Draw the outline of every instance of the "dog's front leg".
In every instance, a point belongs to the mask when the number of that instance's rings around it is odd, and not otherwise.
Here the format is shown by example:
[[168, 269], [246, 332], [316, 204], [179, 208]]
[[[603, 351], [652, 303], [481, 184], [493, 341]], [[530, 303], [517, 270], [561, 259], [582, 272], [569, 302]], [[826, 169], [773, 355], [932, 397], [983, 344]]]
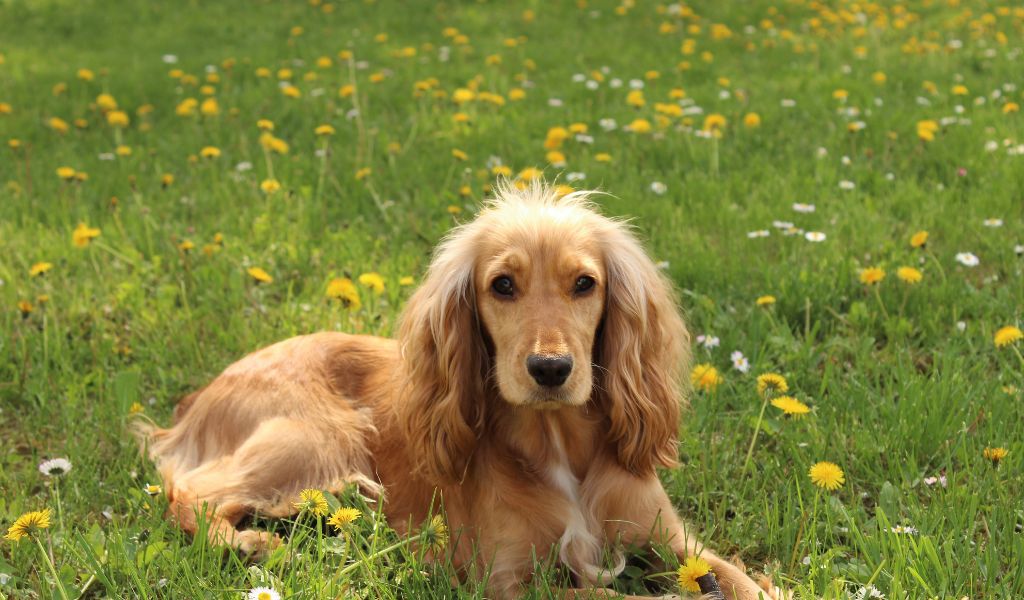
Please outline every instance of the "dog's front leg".
[[681, 562], [688, 557], [698, 556], [708, 562], [716, 576], [723, 592], [728, 600], [744, 600], [773, 599], [778, 597], [766, 577], [762, 588], [736, 566], [707, 549], [687, 529], [676, 513], [660, 482], [654, 474], [647, 477], [637, 477], [624, 471], [617, 471], [613, 477], [607, 471], [596, 485], [607, 489], [589, 489], [596, 501], [595, 514], [606, 522], [606, 534], [611, 539], [620, 539], [626, 544], [640, 546], [656, 544], [669, 546]]

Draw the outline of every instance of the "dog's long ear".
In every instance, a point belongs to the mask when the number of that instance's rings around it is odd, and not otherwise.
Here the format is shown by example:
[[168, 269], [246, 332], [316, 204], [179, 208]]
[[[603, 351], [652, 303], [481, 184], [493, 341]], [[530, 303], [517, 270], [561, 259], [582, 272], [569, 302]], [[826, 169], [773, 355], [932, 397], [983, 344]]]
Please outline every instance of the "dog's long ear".
[[596, 350], [598, 364], [604, 368], [599, 384], [609, 418], [611, 440], [616, 444], [619, 463], [633, 474], [646, 475], [657, 466], [674, 466], [677, 462], [677, 440], [681, 405], [686, 402], [680, 380], [689, 363], [689, 336], [677, 308], [671, 284], [659, 271], [624, 224], [614, 222], [602, 236], [608, 281], [605, 314]]
[[473, 243], [464, 227], [454, 232], [439, 248], [421, 286], [410, 299], [401, 321], [398, 338], [402, 355], [402, 382], [395, 403], [399, 425], [405, 436], [414, 468], [435, 483], [459, 481], [473, 452], [483, 420], [484, 379], [486, 375], [487, 352], [477, 320], [473, 282]]

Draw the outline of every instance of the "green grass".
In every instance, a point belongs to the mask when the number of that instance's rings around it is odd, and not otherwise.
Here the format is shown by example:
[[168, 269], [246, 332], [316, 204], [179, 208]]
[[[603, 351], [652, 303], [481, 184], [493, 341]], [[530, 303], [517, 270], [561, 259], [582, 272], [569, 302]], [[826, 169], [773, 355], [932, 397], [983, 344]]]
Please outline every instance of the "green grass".
[[[696, 348], [698, 362], [716, 365], [725, 381], [714, 392], [697, 392], [681, 428], [681, 468], [661, 474], [672, 499], [714, 548], [766, 570], [805, 597], [845, 598], [870, 583], [891, 598], [1007, 598], [1024, 594], [1022, 362], [1015, 348], [995, 348], [994, 331], [1019, 322], [1024, 290], [1021, 268], [1024, 114], [1003, 111], [1009, 102], [1021, 104], [1024, 12], [977, 1], [886, 3], [859, 27], [853, 3], [815, 9], [801, 2], [694, 3], [694, 16], [674, 17], [664, 5], [641, 3], [617, 15], [615, 3], [336, 3], [331, 14], [304, 2], [176, 3], [0, 0], [0, 103], [0, 138], [21, 141], [0, 159], [0, 526], [31, 510], [60, 507], [59, 517], [40, 537], [70, 597], [227, 598], [266, 582], [288, 597], [483, 597], [483, 587], [472, 581], [452, 590], [447, 567], [426, 565], [410, 548], [377, 552], [398, 539], [355, 494], [339, 499], [366, 512], [346, 541], [320, 532], [311, 520], [267, 524], [296, 535], [282, 552], [258, 566], [186, 537], [162, 520], [163, 498], [144, 495], [143, 485], [157, 480], [125, 427], [134, 403], [165, 424], [175, 401], [251, 349], [296, 334], [325, 329], [388, 335], [411, 289], [397, 282], [422, 273], [434, 244], [452, 224], [468, 218], [492, 181], [488, 158], [495, 155], [515, 172], [534, 165], [565, 184], [569, 171], [587, 174], [572, 186], [608, 190], [599, 200], [608, 215], [632, 215], [654, 258], [667, 262], [693, 333], [720, 336], [718, 349]], [[59, 597], [38, 546], [0, 541], [0, 598]], [[753, 379], [766, 370], [783, 373], [812, 414], [788, 421], [769, 405], [747, 470], [743, 463], [762, 408]], [[717, 142], [696, 135], [704, 116], [671, 117], [667, 128], [657, 124], [655, 106], [681, 87], [693, 104], [729, 120]], [[202, 80], [207, 64], [216, 66], [219, 116], [177, 117], [174, 107], [201, 90], [167, 76], [173, 67]], [[330, 279], [379, 271], [387, 285], [380, 296], [362, 288], [362, 308], [350, 312], [324, 295]], [[586, 123], [594, 143], [565, 142], [566, 168], [549, 166], [543, 141], [550, 127]], [[846, 485], [831, 494], [814, 488], [806, 471], [822, 459], [843, 467]], [[100, 92], [111, 93], [132, 120], [118, 135], [94, 104]], [[672, 588], [670, 579], [629, 568], [617, 587], [623, 591]], [[503, 95], [504, 106], [476, 100], [457, 108], [449, 96], [475, 78], [480, 90]], [[290, 152], [267, 155], [258, 142], [257, 119], [271, 119]], [[287, 98], [256, 68], [291, 68], [302, 98]], [[542, 566], [530, 596], [546, 599], [564, 574]], [[40, 460], [69, 457], [74, 469], [60, 480], [39, 475]], [[653, 70], [640, 110], [626, 104], [629, 82]], [[822, 244], [771, 227], [776, 219], [828, 235]], [[82, 221], [103, 232], [84, 249], [72, 245], [72, 230]], [[859, 283], [859, 270], [881, 266], [889, 275], [874, 289]], [[905, 285], [894, 272], [904, 264], [922, 269], [923, 281]], [[54, 172], [63, 165], [89, 174], [83, 183], [63, 182]], [[730, 352], [742, 350], [752, 367], [746, 375], [730, 367]], [[939, 120], [934, 142], [918, 139], [917, 123]], [[997, 469], [981, 453], [991, 445], [1010, 449]], [[608, 69], [595, 91], [572, 76]], [[622, 131], [639, 116], [656, 125], [648, 135]], [[926, 250], [911, 249], [908, 238], [919, 229], [931, 233]], [[259, 285], [245, 273], [249, 266], [263, 267], [275, 280]], [[272, 170], [283, 189], [268, 196], [258, 186]], [[970, 269], [954, 260], [958, 252], [973, 252], [981, 263]], [[413, 83], [432, 77], [438, 85], [416, 99]], [[206, 145], [220, 148], [220, 158], [191, 160]], [[732, 37], [713, 40], [711, 23], [726, 23]], [[71, 125], [62, 136], [47, 125], [55, 115]], [[460, 46], [442, 33], [452, 26], [469, 38]], [[120, 141], [132, 155], [102, 160]], [[313, 130], [325, 122], [338, 133], [319, 140]], [[357, 94], [341, 99], [337, 90], [355, 79]], [[54, 268], [35, 278], [29, 268], [45, 260]], [[770, 309], [754, 306], [765, 293], [778, 298]], [[759, 128], [743, 127], [748, 112], [761, 116]], [[794, 202], [814, 203], [814, 213], [795, 213]], [[75, 78], [82, 67], [95, 71], [91, 83]], [[682, 54], [683, 39], [695, 40], [695, 54]], [[512, 102], [508, 92], [521, 86], [527, 97]], [[888, 531], [894, 525], [914, 527], [916, 535]], [[611, 118], [619, 128], [604, 132], [599, 121]], [[944, 473], [947, 487], [923, 483]]]

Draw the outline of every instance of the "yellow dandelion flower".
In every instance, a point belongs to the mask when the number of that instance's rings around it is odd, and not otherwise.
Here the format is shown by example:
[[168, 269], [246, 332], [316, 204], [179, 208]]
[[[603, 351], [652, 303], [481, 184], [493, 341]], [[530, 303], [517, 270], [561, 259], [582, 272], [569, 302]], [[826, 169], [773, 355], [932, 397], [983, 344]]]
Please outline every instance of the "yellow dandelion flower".
[[796, 398], [789, 396], [780, 396], [771, 401], [772, 406], [781, 409], [786, 416], [800, 417], [810, 412], [810, 408], [805, 404]]
[[1008, 114], [1015, 113], [1019, 112], [1020, 108], [1019, 104], [1015, 102], [1008, 102], [1002, 106], [1002, 110], [1003, 114]]
[[186, 98], [176, 105], [175, 112], [177, 116], [187, 117], [195, 114], [199, 105], [198, 101], [194, 98]]
[[174, 180], [174, 176], [169, 173], [164, 173], [161, 177], [161, 187], [166, 188], [173, 184]]
[[315, 135], [320, 136], [333, 136], [336, 132], [334, 127], [328, 124], [323, 124], [316, 127], [315, 131]]
[[190, 240], [186, 239], [178, 244], [178, 248], [183, 251], [187, 252], [195, 248], [195, 244]]
[[405, 287], [414, 285], [415, 279], [411, 276], [404, 276], [399, 279], [399, 285]]
[[87, 247], [93, 239], [101, 235], [101, 230], [97, 228], [91, 228], [85, 222], [80, 222], [76, 227], [72, 234], [72, 241], [75, 246], [81, 248]]
[[217, 158], [221, 156], [221, 151], [219, 148], [212, 146], [205, 146], [200, 151], [200, 156], [204, 158], [211, 159]]
[[637, 108], [643, 107], [646, 103], [642, 90], [636, 89], [632, 90], [627, 94], [626, 103], [630, 106]]
[[1006, 326], [999, 329], [994, 336], [994, 343], [997, 348], [1002, 348], [1024, 338], [1024, 332], [1019, 328], [1015, 326]]
[[705, 117], [703, 125], [703, 131], [720, 135], [721, 131], [725, 129], [727, 122], [726, 118], [722, 115], [717, 113], [711, 113]]
[[330, 298], [338, 299], [344, 307], [354, 310], [358, 310], [361, 306], [361, 303], [357, 288], [348, 277], [332, 279], [327, 286], [326, 295]]
[[53, 264], [49, 262], [39, 262], [34, 264], [30, 268], [29, 273], [31, 277], [35, 277], [44, 274], [52, 268]]
[[25, 300], [20, 300], [17, 304], [18, 308], [21, 313], [23, 317], [27, 317], [30, 313], [34, 311], [34, 307], [29, 301]]
[[269, 132], [274, 130], [274, 124], [271, 120], [265, 119], [259, 119], [256, 124], [258, 129]]
[[446, 209], [447, 212], [452, 215], [456, 215], [461, 214], [463, 208], [457, 205], [449, 205]]
[[808, 474], [814, 484], [824, 489], [832, 491], [840, 488], [845, 482], [845, 478], [844, 473], [840, 467], [832, 462], [823, 461], [817, 463], [811, 467]]
[[454, 159], [461, 161], [465, 161], [469, 158], [467, 153], [459, 149], [456, 148], [451, 150], [451, 154]]
[[339, 97], [343, 98], [347, 98], [353, 95], [355, 91], [355, 86], [351, 84], [347, 84], [340, 87], [338, 93]]
[[514, 88], [509, 91], [508, 96], [509, 100], [514, 101], [518, 101], [523, 100], [526, 96], [526, 91], [520, 88]]
[[532, 181], [543, 177], [543, 171], [539, 169], [533, 167], [529, 167], [519, 172], [517, 178], [523, 181]]
[[923, 274], [918, 269], [907, 266], [897, 268], [897, 277], [902, 281], [909, 284], [915, 284], [919, 282], [923, 279]]
[[377, 272], [369, 272], [360, 275], [358, 278], [359, 283], [372, 289], [374, 292], [379, 294], [384, 292], [385, 288], [385, 284], [383, 279]]
[[473, 90], [466, 88], [457, 88], [452, 94], [452, 101], [459, 105], [472, 101], [476, 98], [476, 94]]
[[276, 192], [281, 189], [281, 184], [275, 179], [265, 179], [260, 184], [260, 189], [266, 194], [270, 195]]
[[80, 68], [77, 72], [77, 77], [84, 81], [91, 81], [95, 78], [95, 74], [91, 69], [85, 68]]
[[217, 116], [220, 112], [220, 108], [219, 104], [215, 98], [207, 98], [200, 104], [200, 113], [206, 116]]
[[697, 579], [706, 575], [710, 572], [711, 568], [707, 561], [699, 557], [688, 557], [683, 565], [678, 568], [677, 577], [680, 588], [689, 592], [700, 592], [700, 586]]
[[756, 113], [751, 112], [746, 114], [743, 119], [743, 123], [746, 128], [751, 129], [759, 127], [761, 124], [761, 120], [760, 116]]
[[1007, 456], [1009, 452], [1006, 448], [1000, 447], [986, 447], [983, 451], [983, 456], [985, 459], [990, 461], [996, 466]]
[[723, 381], [716, 368], [709, 364], [705, 363], [695, 366], [691, 374], [691, 381], [694, 386], [701, 390], [714, 391]]
[[785, 394], [789, 389], [788, 382], [783, 376], [778, 374], [769, 372], [761, 374], [757, 378], [757, 391], [759, 395], [764, 396], [769, 393], [776, 394]]
[[56, 169], [56, 173], [59, 178], [66, 180], [70, 180], [74, 179], [76, 171], [74, 168], [66, 166], [61, 166]]
[[652, 125], [647, 119], [637, 118], [630, 123], [627, 127], [629, 131], [640, 134], [644, 134], [649, 133], [652, 129]]
[[282, 86], [281, 91], [284, 96], [291, 98], [300, 98], [302, 94], [300, 89], [293, 85], [287, 85], [283, 87]]
[[355, 175], [355, 179], [358, 181], [365, 179], [372, 174], [372, 169], [369, 167], [363, 167], [356, 171]]
[[293, 506], [300, 511], [309, 512], [317, 516], [326, 516], [329, 510], [329, 507], [325, 496], [321, 490], [309, 488], [301, 491], [299, 497], [299, 501], [294, 503]]
[[877, 71], [872, 74], [872, 78], [873, 82], [877, 85], [882, 85], [886, 83], [887, 77], [885, 73], [880, 71]]
[[755, 301], [756, 306], [770, 306], [776, 303], [776, 298], [771, 295], [766, 295], [758, 297]]
[[259, 267], [251, 267], [247, 269], [247, 274], [259, 283], [273, 283], [273, 277], [268, 274], [265, 270]]
[[340, 529], [360, 518], [362, 514], [360, 510], [354, 508], [342, 507], [335, 511], [327, 521], [328, 524], [338, 529]]
[[910, 239], [910, 244], [912, 248], [920, 248], [925, 246], [927, 242], [929, 235], [927, 231], [922, 230], [914, 233]]
[[50, 526], [51, 510], [48, 508], [41, 511], [31, 511], [20, 516], [8, 530], [5, 539], [16, 542], [26, 537], [31, 537], [37, 532]]
[[118, 110], [108, 112], [106, 118], [109, 125], [115, 127], [127, 127], [130, 122], [130, 118], [126, 112]]
[[145, 409], [143, 405], [139, 402], [133, 402], [129, 409], [129, 414], [132, 415], [143, 413]]
[[48, 122], [50, 128], [59, 133], [62, 134], [66, 133], [69, 129], [68, 123], [62, 119], [58, 117], [52, 117]]
[[870, 267], [861, 270], [859, 276], [860, 282], [868, 285], [872, 285], [880, 283], [884, 279], [886, 274], [884, 270], [878, 267]]
[[602, 152], [594, 155], [594, 159], [598, 162], [611, 162], [612, 158], [611, 153]]
[[916, 128], [918, 136], [922, 141], [930, 142], [934, 140], [941, 127], [938, 122], [934, 120], [923, 120], [916, 123]]
[[126, 145], [120, 145], [116, 147], [115, 152], [117, 156], [124, 157], [130, 156], [132, 153], [132, 148]]
[[512, 169], [505, 165], [497, 165], [492, 168], [491, 172], [493, 176], [498, 177], [512, 177]]
[[110, 93], [101, 93], [96, 98], [95, 102], [98, 108], [99, 108], [103, 111], [110, 111], [118, 108], [118, 104], [115, 98]]
[[449, 539], [449, 533], [446, 525], [443, 519], [440, 515], [434, 515], [429, 524], [422, 528], [420, 532], [420, 539], [423, 544], [433, 551], [437, 552], [444, 549], [448, 543]]

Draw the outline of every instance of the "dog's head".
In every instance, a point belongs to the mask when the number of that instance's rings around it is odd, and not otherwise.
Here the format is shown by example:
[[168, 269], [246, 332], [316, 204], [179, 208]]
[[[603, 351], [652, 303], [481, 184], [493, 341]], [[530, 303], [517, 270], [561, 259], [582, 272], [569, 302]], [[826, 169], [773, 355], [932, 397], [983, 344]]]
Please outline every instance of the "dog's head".
[[438, 248], [423, 284], [408, 303], [399, 334], [407, 378], [397, 405], [402, 425], [423, 470], [436, 481], [458, 480], [484, 423], [488, 403], [497, 395], [504, 402], [535, 410], [562, 410], [589, 404], [607, 414], [609, 440], [616, 445], [619, 462], [633, 473], [649, 472], [655, 465], [673, 464], [680, 401], [679, 376], [686, 359], [688, 337], [674, 303], [670, 287], [625, 224], [599, 215], [581, 191], [559, 198], [552, 188], [538, 184], [523, 190], [502, 186], [496, 199], [484, 207], [475, 220], [454, 230]]

